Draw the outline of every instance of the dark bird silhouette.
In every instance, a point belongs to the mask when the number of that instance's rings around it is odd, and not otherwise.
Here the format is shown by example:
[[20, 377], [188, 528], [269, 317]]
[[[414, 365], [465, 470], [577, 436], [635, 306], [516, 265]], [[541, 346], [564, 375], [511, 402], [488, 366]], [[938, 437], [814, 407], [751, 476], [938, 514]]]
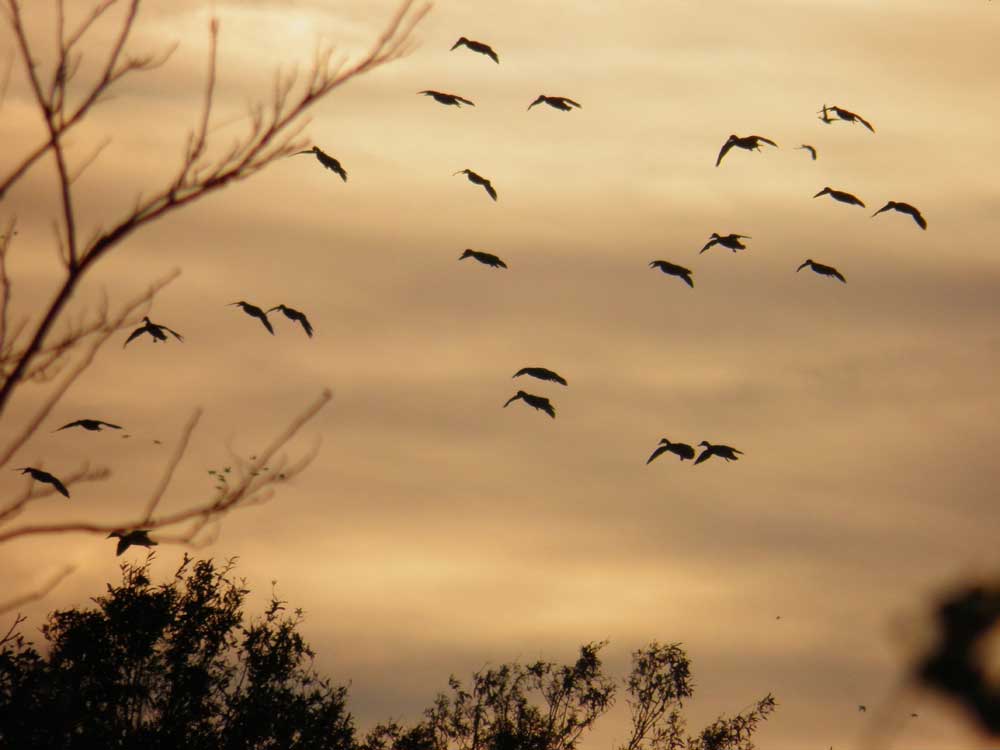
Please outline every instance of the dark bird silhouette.
[[117, 425], [99, 420], [89, 419], [80, 419], [63, 426], [54, 431], [58, 431], [77, 426], [79, 426], [89, 431], [100, 431], [104, 426], [112, 429], [122, 429], [122, 427]]
[[542, 380], [555, 382], [564, 386], [568, 385], [567, 381], [557, 373], [544, 367], [524, 367], [517, 371], [511, 378], [515, 378], [523, 375], [527, 375]]
[[890, 201], [887, 204], [873, 214], [872, 217], [888, 210], [893, 210], [910, 215], [922, 230], [926, 230], [927, 226], [927, 222], [922, 216], [919, 210], [910, 204], [902, 202]]
[[129, 343], [144, 333], [148, 333], [153, 339], [155, 344], [158, 341], [167, 341], [166, 331], [178, 340], [183, 342], [183, 338], [180, 334], [166, 326], [153, 323], [148, 317], [144, 317], [144, 325], [134, 330], [123, 345], [123, 349]]
[[320, 163], [326, 168], [331, 170], [340, 176], [345, 183], [347, 180], [347, 174], [338, 160], [322, 151], [318, 146], [313, 146], [312, 149], [298, 152], [292, 155], [309, 154], [314, 154]]
[[306, 333], [309, 337], [313, 337], [313, 329], [305, 314], [297, 310], [288, 307], [283, 304], [270, 308], [267, 312], [280, 310], [285, 316], [293, 321], [300, 323]]
[[473, 51], [484, 55], [492, 59], [495, 63], [499, 64], [499, 60], [498, 56], [492, 48], [488, 45], [477, 41], [470, 40], [462, 35], [451, 48], [451, 52], [458, 47], [463, 45]]
[[244, 301], [229, 303], [229, 306], [238, 306], [249, 316], [259, 319], [271, 335], [275, 334], [272, 325], [268, 319], [266, 313], [260, 308]]
[[662, 438], [659, 445], [646, 461], [647, 465], [665, 452], [671, 452], [678, 456], [682, 462], [686, 459], [693, 459], [695, 455], [695, 451], [693, 447], [685, 443], [674, 443], [666, 438]]
[[702, 441], [698, 446], [705, 446], [705, 451], [704, 449], [695, 461], [695, 465], [699, 464], [707, 460], [713, 456], [717, 456], [724, 459], [728, 462], [738, 460], [737, 454], [742, 454], [743, 452], [729, 446], [718, 444], [712, 444], [707, 441]]
[[22, 468], [13, 469], [24, 474], [28, 474], [36, 481], [51, 484], [59, 493], [67, 498], [71, 497], [67, 489], [60, 480], [51, 474], [42, 470], [31, 467], [22, 467]]
[[483, 186], [486, 191], [493, 200], [497, 201], [498, 197], [496, 191], [493, 187], [489, 179], [483, 177], [469, 169], [463, 169], [453, 174], [453, 176], [460, 174], [466, 174], [468, 180], [474, 184]]
[[821, 110], [816, 113], [821, 115], [817, 118], [826, 124], [834, 123], [834, 119], [829, 116], [830, 109], [824, 104]]
[[731, 234], [723, 236], [713, 232], [710, 236], [710, 240], [707, 242], [699, 253], [700, 254], [717, 244], [730, 249], [734, 252], [738, 250], [746, 249], [746, 245], [739, 240], [744, 239], [750, 239], [750, 236], [735, 234]]
[[650, 268], [659, 268], [663, 273], [679, 277], [692, 288], [694, 285], [691, 277], [692, 271], [681, 266], [662, 260], [654, 260], [649, 263]]
[[846, 192], [833, 189], [829, 187], [824, 187], [821, 191], [814, 195], [813, 199], [824, 195], [828, 195], [835, 200], [843, 203], [865, 207], [864, 203], [854, 195]]
[[806, 150], [810, 153], [812, 161], [817, 159], [817, 153], [816, 149], [812, 146], [807, 144], [803, 144], [795, 149]]
[[468, 249], [467, 248], [459, 258], [460, 260], [471, 257], [484, 264], [496, 268], [507, 268], [506, 263], [496, 255], [487, 252]]
[[117, 530], [110, 533], [107, 538], [116, 538], [119, 540], [117, 546], [116, 556], [120, 556], [131, 546], [140, 546], [148, 548], [152, 546], [157, 546], [159, 543], [149, 538], [149, 530], [136, 529], [128, 531], [124, 530]]
[[721, 161], [731, 148], [736, 147], [748, 150], [760, 150], [760, 143], [765, 143], [777, 147], [775, 142], [767, 138], [756, 135], [741, 137], [731, 134], [721, 149], [717, 159], [716, 166], [718, 167]]
[[504, 405], [504, 409], [512, 402], [520, 399], [530, 406], [538, 410], [542, 410], [551, 417], [555, 419], [555, 410], [548, 398], [530, 394], [522, 390], [518, 390], [516, 394], [509, 399]]
[[859, 115], [848, 110], [839, 107], [835, 105], [828, 108], [824, 105], [824, 110], [831, 112], [844, 121], [855, 123], [860, 123], [869, 130], [874, 133], [875, 131], [873, 127], [869, 122]]
[[575, 101], [566, 97], [556, 96], [549, 96], [541, 94], [528, 106], [527, 111], [536, 105], [543, 103], [562, 111], [570, 111], [573, 107], [582, 108], [582, 105]]
[[445, 105], [452, 105], [460, 108], [462, 104], [466, 104], [470, 106], [476, 106], [473, 102], [457, 95], [440, 92], [432, 90], [425, 90], [417, 93], [433, 97], [438, 102]]
[[862, 704], [859, 704], [858, 707], [859, 712], [866, 712], [867, 710], [866, 706]]
[[822, 275], [832, 277], [837, 279], [846, 284], [846, 280], [842, 274], [834, 268], [820, 263], [817, 263], [810, 259], [806, 259], [797, 269], [797, 272], [808, 266], [816, 273]]

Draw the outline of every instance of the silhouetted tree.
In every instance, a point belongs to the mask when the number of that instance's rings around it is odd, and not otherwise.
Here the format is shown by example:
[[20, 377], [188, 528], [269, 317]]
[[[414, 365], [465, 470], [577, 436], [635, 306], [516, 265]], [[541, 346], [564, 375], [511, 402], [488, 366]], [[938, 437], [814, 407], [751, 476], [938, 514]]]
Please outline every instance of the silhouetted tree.
[[243, 608], [248, 589], [232, 576], [233, 560], [222, 565], [186, 558], [169, 583], [154, 586], [149, 578], [150, 555], [142, 565], [122, 565], [122, 582], [94, 600], [94, 608], [54, 611], [41, 631], [49, 647], [44, 655], [12, 629], [0, 644], [0, 747], [21, 749], [102, 748], [238, 750], [261, 748], [316, 750], [347, 750], [356, 746], [352, 719], [346, 708], [346, 689], [318, 676], [311, 666], [312, 652], [297, 630], [303, 616], [299, 609], [290, 614], [273, 594], [267, 610], [255, 620], [245, 622]]
[[[583, 645], [574, 665], [562, 665], [541, 661], [526, 665], [514, 663], [475, 672], [468, 690], [454, 676], [449, 679], [450, 694], [440, 693], [420, 724], [408, 729], [393, 721], [373, 728], [362, 743], [363, 750], [574, 750], [581, 738], [614, 703], [617, 684], [603, 672], [599, 654], [606, 641]], [[632, 671], [624, 683], [631, 712], [631, 734], [620, 750], [752, 750], [751, 736], [757, 727], [776, 708], [771, 694], [755, 703], [752, 708], [733, 717], [721, 717], [695, 737], [687, 734], [682, 713], [683, 701], [692, 695], [689, 660], [679, 644], [662, 645], [656, 642], [632, 653]]]
[[[42, 37], [26, 19], [44, 18], [34, 0], [0, 0], [1, 36], [9, 42], [10, 55], [0, 75], [0, 112], [9, 93], [37, 113], [38, 132], [29, 140], [6, 144], [0, 187], [0, 227], [0, 469], [9, 465], [111, 336], [134, 325], [160, 289], [178, 275], [176, 271], [110, 313], [107, 303], [80, 314], [67, 315], [70, 300], [78, 293], [91, 270], [151, 224], [233, 184], [251, 177], [306, 145], [301, 136], [309, 110], [346, 82], [405, 54], [412, 29], [430, 7], [405, 0], [366, 53], [349, 62], [321, 39], [306, 75], [299, 77], [293, 69], [278, 72], [266, 98], [250, 100], [243, 133], [232, 138], [215, 134], [217, 43], [221, 27], [214, 17], [208, 27], [209, 50], [203, 91], [195, 95], [202, 104], [171, 174], [144, 189], [131, 208], [119, 212], [105, 225], [98, 225], [79, 209], [84, 203], [78, 178], [96, 165], [109, 139], [88, 146], [82, 127], [106, 99], [127, 94], [121, 83], [164, 65], [176, 47], [154, 54], [133, 52], [132, 41], [140, 14], [140, 0], [93, 0], [89, 3], [53, 0], [52, 29]], [[13, 538], [74, 531], [105, 535], [120, 528], [174, 528], [174, 537], [189, 541], [209, 522], [236, 508], [264, 499], [275, 480], [298, 472], [309, 459], [284, 468], [274, 454], [332, 398], [328, 388], [268, 448], [246, 463], [240, 480], [218, 495], [163, 514], [158, 507], [199, 418], [198, 410], [179, 435], [177, 452], [169, 460], [141, 515], [131, 518], [45, 523], [12, 528], [6, 525], [43, 491], [28, 486], [0, 499], [0, 543]], [[57, 253], [51, 287], [23, 317], [15, 316], [11, 301], [18, 284], [7, 272], [17, 236], [17, 220], [5, 197], [46, 161], [55, 171], [51, 199], [37, 207], [51, 215]], [[50, 385], [46, 394], [34, 398], [21, 423], [11, 424], [11, 400], [38, 382]], [[75, 470], [59, 470], [65, 485], [107, 478], [109, 469], [85, 465]], [[40, 588], [0, 602], [0, 613], [46, 593], [70, 571], [65, 569]], [[99, 28], [110, 24], [111, 41], [96, 39]], [[185, 531], [175, 529], [182, 522], [192, 522]], [[16, 62], [22, 76], [10, 75]]]

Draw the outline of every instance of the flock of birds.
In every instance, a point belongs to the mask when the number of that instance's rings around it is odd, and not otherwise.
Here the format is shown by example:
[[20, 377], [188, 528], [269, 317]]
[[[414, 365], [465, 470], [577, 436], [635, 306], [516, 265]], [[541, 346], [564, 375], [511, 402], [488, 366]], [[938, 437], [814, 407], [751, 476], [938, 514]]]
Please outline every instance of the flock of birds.
[[[664, 437], [646, 461], [647, 465], [665, 453], [672, 453], [682, 461], [693, 460], [694, 466], [715, 457], [727, 461], [736, 461], [743, 452], [731, 446], [702, 441], [697, 446], [704, 449], [697, 455], [692, 445]], [[243, 300], [228, 304], [238, 307], [247, 315], [258, 320], [270, 335], [276, 332], [267, 314], [278, 311], [293, 322], [298, 323], [309, 337], [313, 337], [313, 327], [305, 314], [282, 303], [266, 310]], [[761, 151], [761, 144], [778, 147], [774, 140], [758, 135], [739, 136], [732, 133], [721, 147], [715, 163], [718, 168], [731, 150]], [[147, 334], [153, 343], [167, 342], [169, 335], [182, 342], [184, 337], [172, 328], [143, 317], [143, 325], [132, 331], [122, 347]], [[874, 134], [875, 128], [865, 118], [840, 106], [824, 104], [818, 112], [820, 120], [827, 125], [838, 121], [862, 125]], [[121, 529], [111, 533], [108, 538], [118, 538], [117, 555], [121, 554], [132, 545], [150, 547], [157, 543], [148, 537], [149, 529]], [[556, 411], [549, 398], [519, 389], [503, 406], [519, 401], [555, 419]], [[717, 246], [736, 252], [748, 248], [743, 241], [751, 236], [735, 233], [723, 235], [713, 232], [699, 254]], [[332, 171], [346, 183], [349, 176], [339, 160], [315, 146], [292, 155], [313, 154], [323, 167]], [[567, 97], [541, 94], [528, 105], [528, 111], [540, 103], [564, 112], [583, 108], [580, 103]], [[649, 267], [678, 278], [690, 287], [694, 287], [691, 270], [667, 260], [658, 259], [650, 262]], [[23, 467], [16, 470], [38, 482], [50, 484], [57, 492], [69, 499], [69, 491], [55, 475], [34, 467]], [[567, 380], [553, 370], [539, 366], [521, 368], [512, 377], [528, 376], [541, 381], [567, 386]], [[896, 211], [910, 216], [921, 229], [926, 230], [928, 224], [918, 209], [905, 202], [889, 201], [871, 217], [890, 211]], [[507, 263], [497, 255], [481, 250], [465, 249], [458, 260], [471, 258], [491, 268], [508, 269]], [[474, 102], [459, 95], [429, 89], [418, 92], [445, 106], [475, 106]], [[500, 64], [499, 56], [489, 45], [461, 36], [450, 49], [465, 47]], [[837, 202], [864, 208], [866, 203], [853, 194], [826, 186], [812, 197], [817, 198], [827, 195]], [[845, 276], [832, 266], [807, 258], [796, 270], [807, 268], [818, 274], [846, 283]], [[80, 419], [60, 427], [57, 431], [78, 427], [88, 431], [99, 431], [104, 428], [119, 430], [120, 426], [102, 420]], [[497, 192], [488, 178], [466, 168], [453, 174], [464, 174], [471, 183], [482, 187], [493, 202], [498, 200]], [[808, 143], [797, 147], [808, 152], [812, 160], [817, 160], [817, 150]]]

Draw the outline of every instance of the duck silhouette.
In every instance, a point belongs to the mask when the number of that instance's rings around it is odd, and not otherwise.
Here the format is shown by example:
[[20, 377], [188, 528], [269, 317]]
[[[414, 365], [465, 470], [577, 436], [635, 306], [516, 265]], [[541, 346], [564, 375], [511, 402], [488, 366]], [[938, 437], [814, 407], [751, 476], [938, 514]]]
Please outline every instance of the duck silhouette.
[[433, 98], [441, 104], [455, 106], [460, 108], [463, 103], [470, 106], [476, 106], [473, 102], [460, 96], [432, 90], [419, 91], [418, 94], [427, 95]]
[[450, 49], [451, 52], [460, 46], [464, 46], [473, 51], [491, 58], [495, 63], [499, 64], [499, 57], [489, 45], [461, 36]]
[[106, 538], [116, 538], [119, 540], [117, 545], [116, 556], [120, 556], [131, 546], [140, 546], [148, 548], [152, 546], [157, 546], [159, 543], [149, 538], [149, 530], [137, 529], [129, 531], [121, 530], [117, 530], [110, 533]]
[[666, 438], [662, 438], [659, 445], [649, 457], [646, 462], [647, 465], [665, 452], [671, 452], [678, 456], [681, 461], [693, 459], [695, 455], [695, 450], [691, 445], [684, 443], [675, 443]]
[[533, 377], [542, 380], [555, 382], [564, 386], [568, 385], [567, 381], [557, 373], [549, 369], [542, 367], [532, 366], [534, 367], [524, 367], [517, 371], [512, 377], [513, 378], [525, 375]]
[[511, 403], [516, 400], [522, 400], [527, 404], [537, 410], [543, 411], [554, 419], [555, 417], [555, 410], [548, 398], [535, 395], [526, 392], [522, 390], [518, 390], [516, 394], [509, 399], [504, 405], [504, 409]]
[[777, 147], [775, 142], [767, 138], [757, 135], [752, 135], [741, 137], [731, 134], [721, 149], [717, 158], [716, 167], [718, 167], [724, 157], [731, 149], [735, 147], [747, 150], [760, 150], [760, 143], [765, 143]]
[[719, 245], [735, 251], [746, 249], [746, 245], [739, 240], [744, 239], [750, 239], [750, 236], [732, 233], [724, 236], [714, 232], [710, 236], [709, 241], [704, 245], [699, 254], [703, 253], [715, 245]]
[[833, 189], [829, 187], [825, 187], [812, 197], [815, 198], [825, 195], [829, 195], [833, 199], [843, 203], [865, 207], [864, 203], [854, 195], [843, 191]]
[[570, 111], [573, 107], [582, 108], [581, 104], [567, 97], [555, 96], [549, 96], [542, 94], [537, 97], [527, 108], [529, 110], [536, 105], [544, 103], [558, 110], [565, 111]]
[[461, 260], [471, 257], [485, 265], [496, 268], [508, 268], [505, 262], [497, 256], [488, 252], [466, 249], [458, 259]]
[[713, 456], [717, 456], [724, 459], [728, 462], [738, 460], [737, 454], [742, 454], [742, 451], [726, 445], [718, 444], [712, 444], [707, 441], [702, 441], [698, 446], [704, 446], [706, 450], [703, 450], [695, 461], [695, 465], [699, 464], [707, 460]]
[[298, 152], [292, 155], [310, 154], [314, 154], [319, 162], [325, 167], [341, 177], [345, 183], [347, 180], [347, 174], [341, 164], [337, 159], [322, 151], [319, 147], [314, 145], [311, 149]]
[[807, 259], [797, 268], [797, 272], [806, 267], [810, 267], [815, 273], [837, 279], [846, 284], [844, 276], [836, 269], [830, 266], [815, 262], [811, 259]]
[[267, 331], [274, 336], [274, 331], [272, 325], [268, 319], [266, 314], [261, 308], [241, 300], [241, 301], [228, 304], [228, 306], [238, 306], [249, 316], [259, 319]]
[[482, 186], [490, 197], [497, 202], [498, 196], [489, 179], [483, 177], [469, 169], [463, 169], [453, 174], [453, 176], [460, 174], [466, 174], [468, 180], [474, 184]]
[[123, 348], [135, 339], [145, 333], [149, 334], [155, 343], [159, 341], [167, 341], [166, 331], [183, 343], [183, 338], [180, 334], [166, 326], [153, 323], [149, 318], [144, 316], [144, 325], [134, 330], [123, 345]]
[[23, 467], [14, 469], [24, 474], [29, 474], [35, 481], [52, 485], [58, 492], [67, 498], [71, 497], [69, 492], [65, 486], [58, 478], [51, 474], [42, 470], [32, 467]]
[[891, 210], [910, 215], [921, 229], [926, 230], [928, 224], [918, 209], [908, 203], [893, 201], [889, 201], [887, 204], [873, 214], [873, 217], [885, 211]]
[[59, 431], [77, 426], [89, 431], [100, 431], [104, 426], [112, 429], [122, 429], [121, 426], [99, 420], [89, 419], [80, 419], [63, 426], [54, 431]]
[[300, 324], [309, 338], [313, 337], [313, 328], [306, 316], [301, 312], [295, 309], [288, 307], [282, 303], [277, 306], [268, 309], [267, 313], [278, 309], [289, 319]]
[[665, 274], [676, 276], [681, 279], [692, 288], [694, 287], [693, 281], [691, 277], [692, 272], [691, 270], [664, 260], [654, 260], [649, 263], [650, 268], [659, 268]]

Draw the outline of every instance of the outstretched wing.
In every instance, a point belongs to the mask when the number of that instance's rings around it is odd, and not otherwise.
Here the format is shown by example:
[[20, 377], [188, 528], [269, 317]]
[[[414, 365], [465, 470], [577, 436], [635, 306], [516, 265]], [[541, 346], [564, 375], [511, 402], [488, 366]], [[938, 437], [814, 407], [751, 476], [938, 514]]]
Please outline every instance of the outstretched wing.
[[874, 217], [881, 213], [891, 209], [892, 205], [888, 203], [871, 215]]
[[54, 431], [58, 431], [77, 426], [83, 426], [83, 420], [78, 420], [67, 424]]
[[922, 216], [919, 210], [909, 204], [897, 204], [901, 206], [900, 210], [910, 215], [915, 221], [921, 229], [926, 230], [927, 226], [927, 222]]
[[179, 341], [183, 342], [183, 338], [180, 334], [166, 326], [158, 326], [167, 331], [175, 337]]
[[582, 108], [582, 105], [575, 101], [566, 97], [560, 97], [561, 101], [567, 104], [569, 104], [578, 108]]
[[760, 136], [753, 136], [758, 140], [773, 146], [778, 147], [778, 145], [774, 141], [764, 137]]
[[507, 400], [503, 406], [505, 408], [512, 402], [516, 400], [520, 399], [520, 395], [516, 394]]
[[98, 424], [113, 429], [123, 429], [121, 426], [106, 422], [98, 420]]
[[457, 101], [471, 106], [476, 106], [473, 102], [462, 97], [455, 95], [452, 98]]
[[669, 446], [665, 445], [661, 445], [657, 447], [647, 460], [646, 465], [650, 464], [654, 460], [665, 452], [669, 450]]
[[492, 48], [486, 46], [484, 52], [487, 56], [491, 58], [495, 63], [499, 64], [499, 60], [498, 56]]
[[305, 331], [309, 337], [313, 337], [313, 329], [310, 323], [304, 314], [298, 312], [295, 318], [302, 326]]
[[553, 420], [556, 416], [555, 410], [552, 404], [547, 399], [537, 407], [546, 412]]
[[720, 166], [721, 161], [733, 146], [735, 141], [730, 137], [723, 146], [720, 151], [716, 163], [716, 167]]
[[527, 110], [530, 110], [532, 107], [545, 101], [545, 95], [540, 95], [528, 106]]
[[710, 448], [705, 448], [698, 457], [695, 461], [695, 465], [699, 464], [709, 459], [713, 455], [714, 451]]
[[132, 341], [141, 335], [148, 330], [145, 325], [134, 330], [127, 339], [123, 345], [123, 349]]
[[846, 280], [844, 276], [840, 272], [835, 269], [831, 268], [832, 274], [837, 279], [846, 284]]
[[855, 114], [855, 118], [864, 126], [872, 132], [874, 133], [875, 131], [872, 125], [866, 120], [860, 116]]
[[484, 180], [483, 186], [486, 191], [494, 201], [497, 201], [498, 197], [496, 190], [494, 189], [489, 180]]
[[55, 489], [61, 494], [67, 498], [71, 497], [67, 489], [60, 480], [51, 474], [47, 474], [45, 479], [41, 480], [52, 484]]

